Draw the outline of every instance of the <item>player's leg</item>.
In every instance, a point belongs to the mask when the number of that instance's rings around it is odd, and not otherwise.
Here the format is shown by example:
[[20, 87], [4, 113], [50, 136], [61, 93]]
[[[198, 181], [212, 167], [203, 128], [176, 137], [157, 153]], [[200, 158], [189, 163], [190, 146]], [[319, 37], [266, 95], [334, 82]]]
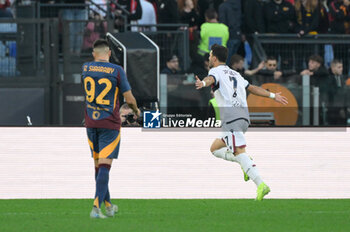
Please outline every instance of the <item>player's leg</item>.
[[[110, 207], [112, 204], [110, 198], [109, 188], [108, 187], [107, 192], [104, 199], [104, 203], [106, 207]], [[95, 182], [96, 182], [98, 174], [99, 166], [98, 160], [100, 159], [96, 159], [94, 160], [95, 174]]]
[[257, 186], [258, 187], [257, 192], [257, 196], [256, 200], [260, 200], [261, 201], [265, 195], [267, 195], [270, 191], [269, 187], [264, 183], [260, 175], [256, 166], [253, 161], [247, 154], [245, 148], [246, 143], [244, 137], [243, 132], [233, 132], [232, 134], [232, 138], [234, 146], [234, 153], [236, 157], [237, 162], [240, 164], [243, 170], [249, 177]]
[[98, 161], [98, 174], [96, 178], [96, 190], [94, 203], [94, 207], [99, 208], [100, 208], [106, 196], [108, 190], [109, 174], [112, 162], [112, 159], [100, 158]]
[[94, 203], [94, 207], [100, 208], [103, 202], [105, 203], [107, 216], [114, 216], [116, 211], [117, 213], [118, 207], [110, 202], [110, 196], [108, 188], [109, 177], [109, 173], [112, 163], [113, 159], [117, 159], [118, 158], [120, 139], [120, 135], [119, 131], [115, 130], [103, 129], [99, 129], [99, 146], [100, 150], [99, 152], [98, 169], [98, 173], [96, 181], [96, 191]]
[[94, 159], [94, 163], [95, 173], [95, 181], [96, 181], [98, 173], [98, 159]]
[[[225, 142], [224, 138], [226, 137], [225, 134], [226, 134], [231, 137], [230, 133], [224, 133], [224, 135], [222, 138], [214, 140], [214, 141], [210, 149], [213, 155], [219, 158], [220, 158], [233, 162], [237, 162], [237, 160], [235, 156], [233, 155], [232, 148], [231, 150], [228, 148], [232, 147], [232, 143], [231, 142], [231, 146]], [[250, 179], [248, 175], [245, 173], [243, 169], [242, 168], [244, 180], [247, 181]]]
[[[230, 161], [235, 162], [237, 162], [237, 160], [234, 154], [233, 155], [234, 148], [234, 144], [233, 144], [231, 132], [223, 132], [221, 138], [214, 141], [211, 147], [211, 151], [214, 156]], [[242, 168], [244, 180], [247, 181], [250, 179], [248, 175], [244, 172], [243, 168]]]
[[[87, 131], [88, 141], [93, 159], [94, 159], [95, 173], [95, 182], [96, 182], [98, 174], [98, 169], [99, 147], [98, 140], [97, 129], [95, 128], [87, 128]], [[106, 216], [102, 213], [100, 208], [93, 207], [92, 211], [90, 213], [90, 217], [93, 218], [106, 218]]]
[[225, 140], [221, 139], [218, 138], [214, 140], [211, 146], [210, 150], [214, 156], [218, 157], [219, 158], [234, 162], [238, 162], [236, 160], [236, 158], [233, 154], [228, 148], [228, 147], [224, 141]]
[[113, 205], [110, 200], [110, 196], [108, 184], [109, 180], [109, 171], [110, 171], [113, 159], [105, 158], [100, 158], [98, 162], [98, 174], [96, 180], [96, 192], [95, 196], [94, 207], [99, 208], [101, 207], [102, 203], [105, 203], [105, 206], [108, 214], [108, 209], [110, 209]]

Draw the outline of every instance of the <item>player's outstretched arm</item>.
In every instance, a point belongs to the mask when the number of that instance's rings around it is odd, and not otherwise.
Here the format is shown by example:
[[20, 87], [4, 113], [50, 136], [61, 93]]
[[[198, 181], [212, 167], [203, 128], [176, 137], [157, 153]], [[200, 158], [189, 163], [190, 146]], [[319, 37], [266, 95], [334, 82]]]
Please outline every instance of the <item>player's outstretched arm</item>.
[[129, 107], [130, 107], [137, 116], [138, 117], [140, 117], [140, 110], [138, 108], [136, 100], [131, 91], [131, 90], [124, 92], [123, 95], [124, 98]]
[[209, 86], [213, 84], [214, 82], [215, 84], [215, 81], [213, 77], [212, 76], [208, 76], [206, 77], [201, 81], [196, 74], [196, 84], [195, 82], [196, 89], [201, 89], [201, 88]]
[[266, 90], [260, 87], [253, 85], [249, 85], [248, 88], [249, 91], [253, 94], [258, 96], [267, 97], [274, 99], [275, 101], [280, 103], [284, 105], [287, 105], [288, 103], [288, 99], [285, 97], [281, 95], [281, 92], [277, 93], [273, 93]]

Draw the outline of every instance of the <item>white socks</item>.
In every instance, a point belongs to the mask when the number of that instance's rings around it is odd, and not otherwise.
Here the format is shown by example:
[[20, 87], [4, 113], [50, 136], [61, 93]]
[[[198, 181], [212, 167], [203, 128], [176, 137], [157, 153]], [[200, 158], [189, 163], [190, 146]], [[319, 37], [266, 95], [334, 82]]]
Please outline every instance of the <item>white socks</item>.
[[230, 161], [234, 162], [238, 162], [237, 161], [236, 157], [232, 154], [232, 152], [225, 147], [223, 147], [223, 148], [215, 150], [212, 154], [217, 157], [220, 158]]
[[245, 173], [249, 176], [251, 180], [253, 180], [256, 185], [258, 186], [263, 182], [254, 163], [253, 162], [246, 154], [247, 153], [241, 153], [235, 157], [237, 161], [241, 166]]
[[244, 171], [254, 183], [258, 186], [263, 182], [256, 167], [252, 160], [248, 157], [246, 153], [242, 153], [236, 156], [229, 150], [225, 147], [222, 148], [214, 151], [212, 154], [217, 157], [228, 161], [235, 162], [239, 163]]

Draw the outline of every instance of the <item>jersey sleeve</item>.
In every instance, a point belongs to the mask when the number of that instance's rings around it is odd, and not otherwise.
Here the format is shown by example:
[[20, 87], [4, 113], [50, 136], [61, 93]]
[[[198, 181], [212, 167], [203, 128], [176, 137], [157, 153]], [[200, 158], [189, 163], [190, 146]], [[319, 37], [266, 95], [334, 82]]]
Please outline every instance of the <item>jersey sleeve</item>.
[[128, 81], [124, 70], [120, 67], [119, 69], [118, 67], [118, 70], [120, 78], [120, 87], [119, 85], [121, 93], [123, 93], [127, 91], [131, 90], [131, 87]]
[[244, 88], [248, 88], [250, 84], [246, 79], [241, 76], [243, 80], [243, 85], [246, 87]]
[[215, 82], [214, 84], [217, 85], [218, 84], [220, 80], [219, 81], [219, 76], [215, 70], [214, 69], [210, 69], [208, 75], [208, 76], [212, 76], [214, 78]]

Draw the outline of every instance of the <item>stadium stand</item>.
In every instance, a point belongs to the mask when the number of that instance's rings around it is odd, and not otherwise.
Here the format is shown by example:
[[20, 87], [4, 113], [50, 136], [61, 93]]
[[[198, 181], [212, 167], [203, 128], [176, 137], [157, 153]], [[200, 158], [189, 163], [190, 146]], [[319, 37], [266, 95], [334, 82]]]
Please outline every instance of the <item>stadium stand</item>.
[[[203, 57], [197, 55], [195, 50], [200, 42], [200, 28], [204, 23], [204, 12], [210, 9], [217, 9], [218, 19], [223, 20], [222, 1], [179, 1], [177, 5], [170, 1], [149, 1], [154, 8], [157, 24], [149, 25], [138, 25], [137, 21], [142, 17], [142, 4], [136, 0], [134, 5], [127, 5], [122, 1], [91, 0], [87, 1], [51, 1], [47, 0], [33, 1], [26, 0], [18, 1], [6, 1], [0, 7], [0, 82], [3, 88], [40, 88], [44, 90], [41, 96], [43, 103], [40, 125], [81, 125], [80, 113], [74, 121], [67, 120], [66, 112], [83, 103], [80, 78], [81, 64], [91, 58], [90, 47], [93, 40], [104, 37], [107, 32], [114, 34], [132, 31], [141, 31], [160, 48], [160, 70], [164, 69], [167, 57], [175, 54], [178, 58], [181, 76], [166, 75], [168, 86], [164, 93], [171, 94], [167, 107], [177, 106], [184, 102], [184, 94], [189, 106], [203, 108], [204, 96], [189, 95], [190, 85], [194, 83], [193, 74], [203, 62]], [[350, 119], [349, 96], [349, 52], [350, 36], [348, 11], [350, 12], [347, 1], [300, 1], [273, 0], [269, 1], [247, 0], [242, 5], [242, 19], [241, 26], [236, 28], [228, 22], [230, 34], [235, 33], [234, 38], [243, 41], [236, 53], [244, 58], [244, 70], [254, 70], [270, 56], [275, 56], [277, 65], [275, 71], [281, 72], [278, 83], [292, 92], [298, 103], [298, 119], [294, 125], [347, 125]], [[303, 78], [299, 73], [308, 67], [308, 57], [314, 53], [323, 58], [324, 68], [329, 69], [333, 60], [342, 62], [343, 68], [340, 79], [332, 72], [324, 77], [332, 90], [324, 94], [324, 88], [314, 84], [305, 74]], [[20, 120], [8, 122], [4, 119], [0, 124], [25, 125], [26, 121]], [[263, 69], [254, 75], [245, 77], [251, 80], [257, 80]], [[78, 9], [85, 17], [69, 17]], [[258, 85], [270, 82], [276, 82], [276, 78], [269, 81], [265, 79]], [[121, 16], [123, 22], [122, 27], [117, 23]], [[253, 8], [257, 10], [255, 16], [249, 11]], [[153, 30], [144, 30], [148, 27]]]

